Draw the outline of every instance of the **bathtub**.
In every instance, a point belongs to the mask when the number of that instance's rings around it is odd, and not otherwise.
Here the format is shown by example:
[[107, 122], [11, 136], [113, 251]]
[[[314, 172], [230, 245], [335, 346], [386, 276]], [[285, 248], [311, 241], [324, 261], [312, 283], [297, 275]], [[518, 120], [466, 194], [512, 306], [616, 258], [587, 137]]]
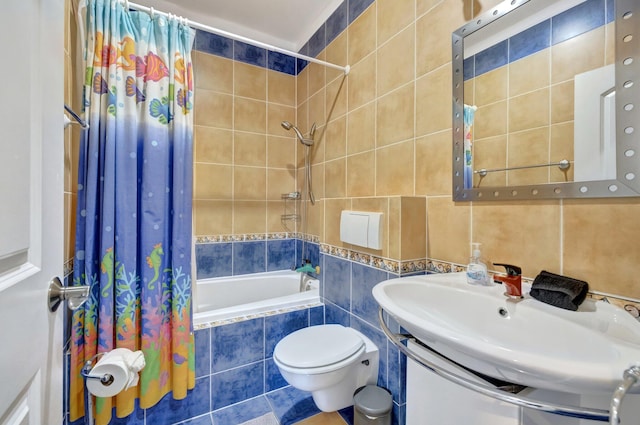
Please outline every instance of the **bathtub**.
[[319, 290], [319, 282], [316, 278], [307, 281], [307, 290], [300, 292], [300, 273], [286, 270], [284, 271], [268, 272], [218, 278], [198, 279], [194, 294], [194, 311], [193, 318], [194, 326], [198, 327], [215, 322], [236, 319], [243, 317], [253, 317], [257, 315], [287, 309], [303, 308], [313, 305], [320, 305]]

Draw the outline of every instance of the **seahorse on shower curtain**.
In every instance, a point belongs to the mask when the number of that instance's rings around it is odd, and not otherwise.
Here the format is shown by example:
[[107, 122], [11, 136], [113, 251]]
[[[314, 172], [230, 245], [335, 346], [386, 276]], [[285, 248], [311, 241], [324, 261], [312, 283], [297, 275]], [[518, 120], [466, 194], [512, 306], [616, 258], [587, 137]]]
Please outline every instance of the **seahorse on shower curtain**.
[[102, 273], [107, 274], [107, 282], [103, 289], [101, 293], [103, 297], [109, 297], [109, 290], [113, 284], [114, 280], [114, 257], [113, 246], [107, 249], [105, 254], [102, 259], [101, 264], [101, 269]]
[[150, 268], [154, 268], [154, 276], [152, 280], [148, 284], [148, 289], [154, 289], [154, 283], [158, 280], [160, 273], [160, 269], [162, 261], [162, 257], [161, 256], [165, 254], [162, 249], [162, 245], [163, 244], [159, 243], [154, 246], [154, 248], [150, 254], [150, 255], [146, 257], [147, 262]]

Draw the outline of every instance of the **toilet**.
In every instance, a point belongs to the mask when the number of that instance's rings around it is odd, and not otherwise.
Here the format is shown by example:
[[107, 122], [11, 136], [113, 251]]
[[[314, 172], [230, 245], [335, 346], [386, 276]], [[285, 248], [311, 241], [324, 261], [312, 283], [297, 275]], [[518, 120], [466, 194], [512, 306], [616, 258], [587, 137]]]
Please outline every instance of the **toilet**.
[[367, 337], [354, 329], [335, 324], [328, 324], [303, 328], [288, 335], [278, 342], [274, 351], [273, 359], [284, 379], [292, 386], [298, 389], [311, 392], [314, 402], [320, 410], [327, 412], [337, 411], [353, 404], [353, 394], [357, 388], [367, 385], [376, 385], [378, 376], [379, 358], [378, 347]]

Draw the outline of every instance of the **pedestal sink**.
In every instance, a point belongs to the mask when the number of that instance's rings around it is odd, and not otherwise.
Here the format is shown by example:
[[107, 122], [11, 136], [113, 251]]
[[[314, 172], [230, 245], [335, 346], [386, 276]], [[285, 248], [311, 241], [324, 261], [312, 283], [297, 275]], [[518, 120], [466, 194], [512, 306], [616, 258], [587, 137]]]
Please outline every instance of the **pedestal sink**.
[[[515, 301], [504, 296], [504, 285], [476, 286], [467, 284], [465, 273], [450, 273], [392, 279], [380, 283], [373, 288], [373, 296], [382, 308], [419, 341], [451, 360], [470, 369], [494, 378], [531, 387], [580, 394], [611, 394], [619, 383], [625, 369], [630, 366], [640, 364], [640, 323], [624, 310], [602, 301], [586, 300], [576, 312], [550, 306], [528, 296], [528, 288], [523, 284], [524, 299]], [[640, 387], [634, 387], [630, 392], [640, 392]]]

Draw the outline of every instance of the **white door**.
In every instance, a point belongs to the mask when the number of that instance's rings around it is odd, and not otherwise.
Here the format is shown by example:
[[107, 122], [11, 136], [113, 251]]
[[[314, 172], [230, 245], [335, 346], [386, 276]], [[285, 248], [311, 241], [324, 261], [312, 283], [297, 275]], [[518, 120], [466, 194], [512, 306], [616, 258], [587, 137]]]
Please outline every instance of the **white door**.
[[62, 423], [62, 307], [55, 315], [48, 312], [46, 299], [48, 283], [55, 276], [61, 276], [63, 263], [63, 148], [64, 32], [64, 0], [2, 0], [0, 14], [0, 35], [2, 58], [0, 69], [0, 335], [0, 424], [39, 425], [56, 425]]

